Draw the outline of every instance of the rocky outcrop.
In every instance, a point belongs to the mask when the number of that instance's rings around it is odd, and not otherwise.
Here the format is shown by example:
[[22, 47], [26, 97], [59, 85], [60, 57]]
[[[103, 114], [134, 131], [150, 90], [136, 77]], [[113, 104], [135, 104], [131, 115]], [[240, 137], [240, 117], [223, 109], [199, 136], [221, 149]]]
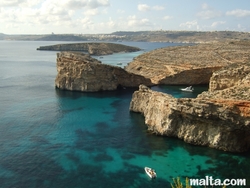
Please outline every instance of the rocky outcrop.
[[[236, 63], [214, 73], [212, 77], [210, 85], [214, 88], [209, 90], [211, 91], [204, 92], [194, 99], [176, 99], [170, 95], [157, 92], [151, 90], [145, 86], [140, 86], [140, 90], [134, 93], [132, 99], [130, 106], [131, 111], [142, 113], [145, 117], [145, 122], [148, 126], [148, 129], [157, 134], [168, 136], [178, 137], [191, 144], [207, 146], [222, 150], [234, 152], [243, 152], [250, 149], [250, 73], [249, 69], [250, 63]], [[218, 84], [214, 86], [215, 83], [219, 83]]]
[[147, 125], [149, 130], [156, 134], [173, 137], [177, 137], [184, 140], [185, 142], [197, 145], [207, 146], [225, 151], [238, 152], [243, 152], [249, 150], [250, 146], [250, 101], [235, 101], [215, 100], [193, 99], [189, 99], [185, 98], [181, 99], [176, 99], [170, 95], [150, 90], [150, 89], [141, 85], [139, 91], [134, 92], [130, 106], [131, 111], [142, 113], [145, 117], [145, 122]]
[[[222, 90], [233, 86], [236, 85], [238, 86], [242, 84], [242, 80], [247, 78], [246, 77], [250, 72], [250, 63], [242, 63], [240, 64], [233, 64], [224, 68], [221, 69], [213, 74], [210, 80], [209, 91]], [[246, 84], [244, 80], [244, 85]]]
[[208, 99], [212, 99], [241, 100], [250, 100], [250, 64], [249, 62], [247, 63], [238, 63], [225, 67], [218, 71], [213, 74], [210, 80], [209, 87], [209, 91], [207, 92], [203, 92], [202, 94], [198, 95], [198, 98]]
[[110, 43], [75, 43], [71, 44], [60, 44], [48, 46], [42, 46], [36, 49], [39, 50], [60, 51], [79, 51], [87, 53], [91, 55], [106, 55], [121, 52], [131, 52], [140, 51], [140, 49], [136, 47], [133, 47], [120, 44]]
[[114, 90], [120, 87], [137, 87], [141, 84], [152, 85], [150, 79], [146, 79], [142, 76], [127, 72], [122, 68], [104, 64], [88, 55], [80, 53], [65, 52], [57, 53], [57, 71], [58, 73], [55, 82], [56, 87], [62, 89], [76, 91], [92, 92], [96, 91], [105, 90]]
[[141, 75], [147, 78], [150, 78], [153, 83], [158, 84], [185, 85], [208, 84], [211, 76], [216, 71], [224, 67], [234, 63], [241, 62], [248, 62], [250, 59], [250, 42], [246, 41], [243, 42], [237, 41], [233, 42], [215, 43], [205, 44], [201, 44], [193, 46], [186, 46], [170, 47], [158, 49], [143, 54], [137, 57], [130, 63], [124, 68], [129, 72]]

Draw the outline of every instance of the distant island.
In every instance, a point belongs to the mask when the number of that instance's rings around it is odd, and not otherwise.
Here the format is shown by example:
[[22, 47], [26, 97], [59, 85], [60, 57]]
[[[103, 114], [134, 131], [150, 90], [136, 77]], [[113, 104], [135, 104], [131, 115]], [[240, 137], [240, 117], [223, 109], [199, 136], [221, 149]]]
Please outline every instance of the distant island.
[[111, 33], [105, 34], [57, 34], [51, 33], [53, 34], [35, 35], [9, 35], [0, 33], [0, 40], [19, 40], [42, 41], [110, 41], [114, 42], [129, 41], [154, 42], [162, 42], [185, 43], [204, 43], [217, 41], [236, 40], [250, 40], [250, 32], [224, 31], [177, 31], [159, 30], [157, 31], [119, 31]]
[[46, 46], [42, 46], [36, 49], [39, 50], [58, 51], [78, 51], [87, 53], [90, 55], [105, 55], [122, 52], [134, 52], [142, 50], [140, 48], [128, 46], [120, 44], [110, 43], [99, 43], [95, 42], [97, 43], [77, 43], [65, 44], [61, 44]]

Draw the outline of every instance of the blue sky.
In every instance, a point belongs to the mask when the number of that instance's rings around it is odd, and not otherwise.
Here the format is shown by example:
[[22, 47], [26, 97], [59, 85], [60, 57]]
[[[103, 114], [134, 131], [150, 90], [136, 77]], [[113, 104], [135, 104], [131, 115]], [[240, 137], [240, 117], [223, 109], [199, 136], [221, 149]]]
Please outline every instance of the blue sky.
[[226, 30], [250, 32], [250, 0], [171, 0], [96, 0], [0, 0], [0, 33], [11, 34], [49, 34], [53, 32], [57, 34], [71, 33], [78, 34], [88, 34], [109, 33], [117, 31], [129, 31], [152, 30], [181, 30], [204, 31]]

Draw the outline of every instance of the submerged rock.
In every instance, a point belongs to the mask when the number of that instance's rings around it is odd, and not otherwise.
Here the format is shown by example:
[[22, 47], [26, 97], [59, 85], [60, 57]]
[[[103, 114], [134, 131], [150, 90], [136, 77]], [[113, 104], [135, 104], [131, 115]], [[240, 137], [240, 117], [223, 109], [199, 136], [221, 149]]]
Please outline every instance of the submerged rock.
[[56, 87], [62, 89], [76, 91], [92, 92], [96, 91], [105, 90], [114, 90], [120, 87], [137, 87], [141, 84], [152, 85], [150, 79], [147, 79], [142, 76], [129, 73], [123, 69], [119, 67], [103, 64], [98, 60], [93, 58], [88, 55], [80, 53], [66, 52], [62, 52], [57, 54], [57, 71], [58, 73], [55, 82]]

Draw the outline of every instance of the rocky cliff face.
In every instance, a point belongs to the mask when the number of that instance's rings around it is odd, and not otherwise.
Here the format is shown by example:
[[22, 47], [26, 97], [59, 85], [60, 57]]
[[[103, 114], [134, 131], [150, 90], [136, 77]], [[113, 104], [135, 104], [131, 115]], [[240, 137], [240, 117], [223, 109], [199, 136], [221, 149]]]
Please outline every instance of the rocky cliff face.
[[233, 64], [231, 65], [221, 69], [213, 74], [210, 80], [209, 91], [222, 90], [231, 87], [235, 85], [239, 85], [238, 86], [242, 84], [243, 79], [245, 79], [243, 86], [244, 84], [245, 86], [246, 77], [250, 72], [250, 63], [248, 62], [249, 63]]
[[222, 43], [201, 44], [193, 46], [188, 46], [170, 47], [158, 49], [143, 54], [139, 56], [126, 67], [125, 69], [129, 72], [141, 75], [147, 78], [150, 78], [153, 83], [158, 84], [167, 84], [180, 85], [184, 84], [189, 85], [204, 84], [208, 84], [211, 76], [216, 71], [223, 67], [234, 63], [241, 62], [248, 62], [250, 59], [250, 42], [238, 42], [234, 42]]
[[208, 99], [212, 99], [241, 100], [245, 100], [249, 101], [250, 99], [250, 64], [249, 62], [247, 63], [238, 63], [225, 67], [218, 71], [213, 74], [210, 80], [209, 87], [209, 91], [207, 92], [203, 92], [202, 94], [198, 95], [198, 98]]
[[132, 99], [130, 106], [131, 111], [142, 113], [145, 117], [145, 122], [148, 126], [148, 129], [157, 134], [176, 137], [182, 139], [186, 142], [197, 145], [201, 145], [232, 152], [242, 152], [250, 149], [250, 70], [249, 72], [250, 63], [237, 63], [228, 66], [214, 73], [211, 79], [210, 86], [211, 86], [210, 91], [201, 93], [196, 99], [176, 99], [169, 95], [153, 91], [144, 86], [140, 86], [140, 90], [134, 93]]
[[149, 130], [156, 134], [167, 136], [182, 138], [185, 142], [197, 145], [207, 146], [225, 151], [238, 152], [243, 152], [249, 150], [250, 146], [250, 115], [249, 111], [250, 103], [249, 101], [233, 101], [194, 99], [178, 99], [174, 98], [170, 95], [153, 91], [144, 86], [140, 86], [139, 91], [134, 92], [130, 106], [131, 111], [142, 113], [145, 117], [145, 122], [148, 126]]
[[140, 51], [140, 49], [136, 47], [133, 47], [120, 44], [110, 43], [75, 43], [71, 44], [60, 44], [48, 46], [42, 46], [36, 49], [39, 50], [60, 51], [79, 51], [87, 53], [91, 55], [106, 55], [121, 52], [131, 52]]
[[63, 52], [57, 54], [57, 69], [58, 73], [55, 82], [56, 87], [63, 89], [75, 91], [80, 91], [91, 92], [103, 90], [116, 90], [119, 86], [124, 87], [137, 87], [141, 84], [152, 85], [151, 81], [139, 75], [134, 75], [136, 74], [126, 72], [125, 70], [119, 67], [112, 66], [104, 64], [88, 55], [80, 53]]

